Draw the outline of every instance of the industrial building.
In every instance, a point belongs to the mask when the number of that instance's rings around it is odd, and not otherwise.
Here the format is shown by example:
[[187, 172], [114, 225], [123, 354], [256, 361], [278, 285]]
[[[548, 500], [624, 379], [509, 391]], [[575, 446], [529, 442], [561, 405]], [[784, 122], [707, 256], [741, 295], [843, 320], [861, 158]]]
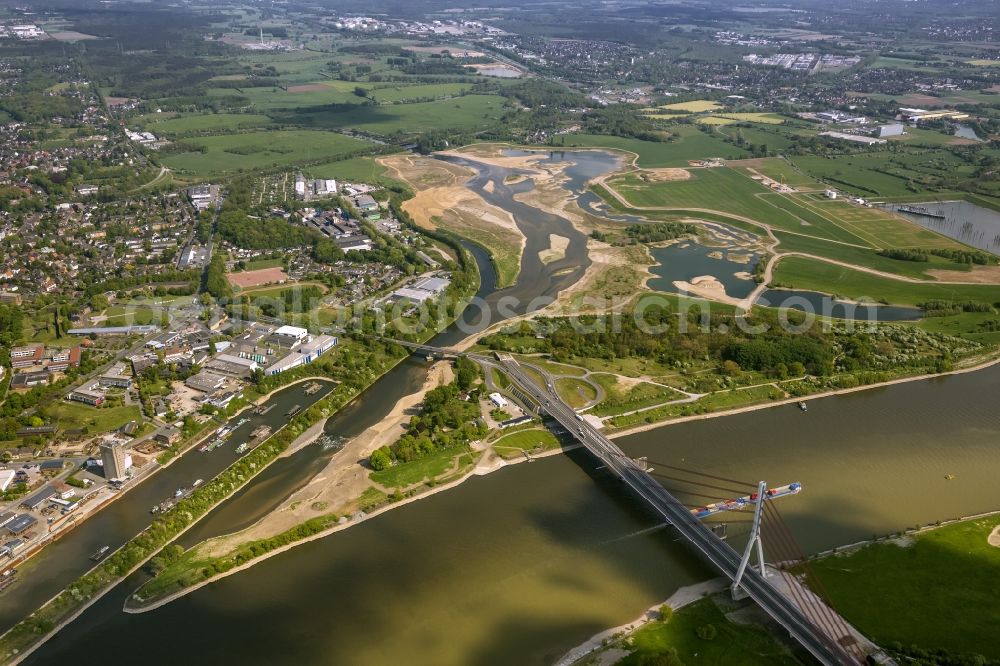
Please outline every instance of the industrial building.
[[128, 471], [132, 464], [131, 458], [126, 452], [121, 442], [115, 441], [104, 442], [100, 446], [101, 454], [105, 477], [108, 480], [125, 479]]
[[213, 207], [217, 203], [219, 192], [219, 186], [215, 185], [197, 185], [188, 188], [187, 193], [191, 204], [199, 211]]
[[901, 107], [899, 110], [900, 118], [911, 123], [917, 123], [921, 121], [945, 119], [958, 120], [969, 119], [969, 114], [963, 112], [945, 109], [933, 110], [934, 111], [915, 108], [911, 108]]
[[26, 514], [19, 514], [5, 526], [10, 533], [12, 535], [16, 536], [22, 534], [36, 524], [37, 524], [37, 519], [30, 515]]
[[264, 370], [267, 375], [275, 375], [293, 368], [310, 363], [337, 344], [338, 338], [327, 335], [320, 335], [303, 343], [296, 349]]
[[51, 497], [56, 495], [56, 491], [49, 486], [47, 486], [33, 495], [22, 501], [21, 506], [29, 510], [35, 510], [41, 506]]
[[307, 329], [300, 327], [284, 325], [275, 330], [272, 334], [275, 339], [283, 346], [294, 347], [309, 339], [309, 334]]
[[885, 139], [871, 137], [861, 135], [849, 134], [838, 132], [821, 132], [819, 135], [841, 140], [864, 144], [869, 146], [888, 143]]
[[450, 282], [447, 278], [437, 277], [428, 277], [417, 280], [414, 284], [409, 287], [400, 288], [391, 293], [390, 299], [396, 301], [404, 300], [416, 303], [421, 303], [439, 295], [446, 289]]
[[879, 138], [886, 138], [890, 137], [901, 136], [905, 134], [905, 126], [899, 123], [884, 125], [879, 127]]
[[868, 118], [861, 116], [856, 116], [837, 111], [816, 112], [815, 117], [820, 120], [826, 122], [856, 124], [864, 124], [868, 122]]
[[210, 393], [215, 391], [222, 387], [226, 381], [225, 377], [203, 370], [185, 380], [185, 385], [195, 390], [205, 393]]
[[228, 375], [244, 378], [248, 378], [254, 370], [258, 370], [260, 366], [255, 360], [242, 358], [229, 354], [219, 354], [216, 358], [206, 364], [206, 368]]

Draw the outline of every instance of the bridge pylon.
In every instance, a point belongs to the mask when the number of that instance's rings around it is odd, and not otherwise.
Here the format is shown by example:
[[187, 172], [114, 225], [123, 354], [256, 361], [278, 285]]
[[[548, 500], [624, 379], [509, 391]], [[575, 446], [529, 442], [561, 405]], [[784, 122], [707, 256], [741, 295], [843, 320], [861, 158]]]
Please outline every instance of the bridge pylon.
[[766, 481], [759, 481], [757, 495], [750, 537], [743, 555], [738, 569], [731, 586], [731, 592], [734, 599], [741, 599], [747, 596], [746, 592], [740, 587], [741, 580], [748, 565], [752, 554], [756, 550], [758, 566], [762, 577], [767, 576], [760, 530], [761, 515], [764, 501], [766, 496]]

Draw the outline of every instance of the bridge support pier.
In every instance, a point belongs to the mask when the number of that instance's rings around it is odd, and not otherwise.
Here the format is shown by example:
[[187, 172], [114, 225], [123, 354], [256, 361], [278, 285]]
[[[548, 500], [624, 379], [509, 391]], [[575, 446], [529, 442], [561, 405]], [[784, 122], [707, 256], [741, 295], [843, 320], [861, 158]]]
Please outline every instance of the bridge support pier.
[[734, 599], [741, 599], [747, 597], [746, 593], [740, 586], [741, 580], [749, 563], [751, 556], [755, 550], [761, 577], [767, 576], [760, 530], [760, 521], [763, 504], [766, 494], [766, 482], [760, 481], [758, 485], [757, 497], [750, 537], [735, 577], [731, 586], [731, 593]]

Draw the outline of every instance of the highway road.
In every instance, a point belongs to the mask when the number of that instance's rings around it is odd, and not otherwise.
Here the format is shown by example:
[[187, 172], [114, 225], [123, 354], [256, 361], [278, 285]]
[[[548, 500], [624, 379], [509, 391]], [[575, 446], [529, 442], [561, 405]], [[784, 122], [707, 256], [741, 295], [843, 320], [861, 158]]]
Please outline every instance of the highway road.
[[[496, 360], [480, 355], [469, 356], [483, 365], [498, 367], [525, 392], [636, 493], [640, 496], [716, 567], [732, 580], [736, 575], [742, 558], [728, 543], [719, 538], [636, 462], [627, 456], [612, 442], [558, 397], [551, 382], [544, 389], [524, 373], [520, 365], [510, 357]], [[852, 665], [862, 663], [808, 619], [798, 606], [782, 595], [755, 569], [747, 567], [740, 585], [753, 600], [821, 663], [831, 665]]]

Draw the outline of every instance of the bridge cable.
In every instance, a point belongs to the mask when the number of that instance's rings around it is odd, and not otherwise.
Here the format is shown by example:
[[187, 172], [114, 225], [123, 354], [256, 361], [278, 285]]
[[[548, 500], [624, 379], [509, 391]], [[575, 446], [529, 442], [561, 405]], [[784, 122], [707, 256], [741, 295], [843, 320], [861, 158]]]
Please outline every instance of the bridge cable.
[[821, 632], [823, 636], [828, 638], [836, 634], [830, 622], [830, 618], [817, 615], [817, 610], [813, 604], [808, 603], [805, 590], [796, 583], [794, 575], [788, 571], [788, 567], [796, 563], [793, 555], [789, 553], [790, 546], [787, 541], [787, 537], [775, 527], [775, 520], [771, 511], [765, 513], [767, 534], [772, 537], [769, 541], [769, 549], [778, 556], [781, 561], [785, 562], [785, 567], [775, 567], [779, 576], [785, 578], [789, 594], [799, 608], [805, 618]]
[[[854, 650], [847, 650], [836, 637], [854, 637], [843, 618], [833, 608], [824, 590], [815, 586], [817, 578], [805, 558], [777, 508], [771, 505], [768, 509], [769, 526], [774, 529], [770, 532], [775, 535], [785, 551], [784, 555], [792, 565], [802, 572], [803, 583], [798, 584], [797, 577], [786, 567], [782, 575], [792, 579], [787, 582], [790, 589], [800, 601], [803, 613], [815, 624], [823, 629], [833, 641], [845, 651], [856, 657]], [[813, 595], [820, 603], [808, 603], [808, 594]], [[805, 585], [806, 580], [811, 584]]]
[[758, 484], [745, 481], [728, 478], [710, 474], [691, 469], [669, 464], [661, 461], [657, 461], [649, 460], [650, 463], [655, 465], [704, 477], [723, 482], [732, 483], [752, 489], [756, 488]]
[[[821, 580], [809, 564], [808, 559], [799, 551], [805, 579], [809, 581], [811, 591], [823, 602], [822, 606], [832, 618], [842, 635], [854, 638], [846, 621], [835, 609], [828, 593], [823, 585]], [[773, 512], [778, 524], [779, 529], [783, 530], [792, 541], [793, 546], [797, 547], [797, 543], [793, 539], [787, 524], [778, 510], [774, 507]], [[861, 648], [858, 643], [854, 643], [854, 648], [860, 652]]]
[[665, 475], [655, 471], [647, 472], [652, 476], [664, 479], [688, 484], [700, 488], [704, 488], [734, 493], [736, 497], [740, 497], [743, 491], [726, 487], [707, 484], [702, 482], [694, 481], [682, 478]]

